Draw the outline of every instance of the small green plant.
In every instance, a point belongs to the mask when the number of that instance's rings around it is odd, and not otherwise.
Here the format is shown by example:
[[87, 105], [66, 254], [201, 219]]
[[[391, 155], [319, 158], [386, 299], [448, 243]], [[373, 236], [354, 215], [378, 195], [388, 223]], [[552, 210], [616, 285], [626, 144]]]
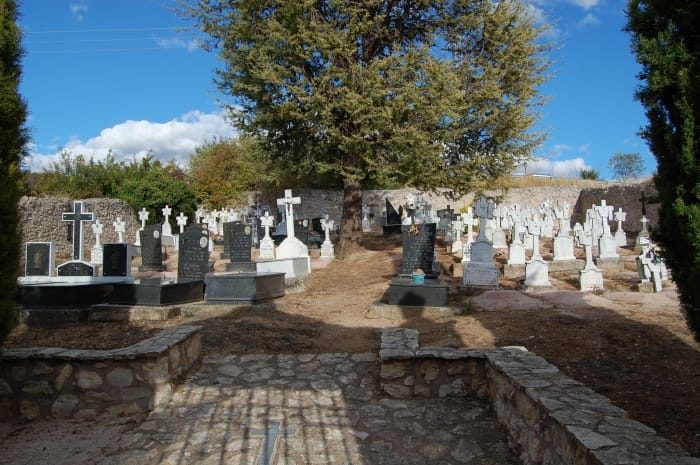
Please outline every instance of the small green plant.
[[599, 178], [599, 173], [597, 170], [590, 168], [592, 169], [584, 169], [580, 170], [579, 174], [581, 179], [590, 180], [598, 180]]

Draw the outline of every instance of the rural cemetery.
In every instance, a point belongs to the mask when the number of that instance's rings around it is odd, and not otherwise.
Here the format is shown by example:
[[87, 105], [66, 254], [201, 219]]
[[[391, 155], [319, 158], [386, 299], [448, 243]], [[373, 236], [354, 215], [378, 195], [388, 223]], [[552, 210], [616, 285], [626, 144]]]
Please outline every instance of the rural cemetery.
[[[158, 330], [123, 347], [14, 347], [12, 341], [0, 356], [0, 414], [5, 422], [78, 421], [94, 432], [116, 427], [110, 418], [137, 417], [131, 431], [101, 445], [99, 463], [236, 464], [366, 463], [683, 464], [700, 463], [678, 444], [670, 441], [585, 384], [570, 377], [522, 343], [465, 347], [453, 340], [422, 342], [421, 330], [477, 314], [494, 314], [504, 326], [518, 311], [567, 316], [578, 324], [587, 324], [593, 310], [634, 303], [677, 305], [672, 277], [649, 233], [659, 214], [644, 195], [649, 186], [636, 185], [585, 189], [515, 189], [502, 198], [473, 194], [449, 203], [445, 196], [413, 190], [367, 191], [359, 219], [369, 251], [371, 263], [394, 272], [373, 277], [377, 285], [347, 291], [320, 312], [340, 312], [353, 301], [366, 302], [354, 325], [372, 327], [370, 347], [328, 353], [289, 343], [266, 348], [263, 340], [239, 351], [207, 338], [207, 325], [220, 325], [228, 317], [235, 326], [237, 312], [273, 316], [289, 299], [301, 304], [301, 314], [354, 275], [372, 274], [376, 267], [333, 258], [340, 223], [338, 197], [306, 189], [303, 195], [286, 189], [267, 204], [257, 199], [250, 208], [209, 210], [199, 206], [192, 219], [164, 204], [157, 219], [145, 211], [119, 210], [102, 199], [24, 199], [23, 222], [46, 222], [43, 227], [24, 230], [24, 273], [19, 279], [22, 328], [47, 331], [55, 335], [97, 325], [105, 332], [113, 324], [127, 332], [145, 322]], [[43, 209], [64, 208], [55, 218], [47, 218]], [[34, 237], [42, 231], [60, 232], [49, 237]]]

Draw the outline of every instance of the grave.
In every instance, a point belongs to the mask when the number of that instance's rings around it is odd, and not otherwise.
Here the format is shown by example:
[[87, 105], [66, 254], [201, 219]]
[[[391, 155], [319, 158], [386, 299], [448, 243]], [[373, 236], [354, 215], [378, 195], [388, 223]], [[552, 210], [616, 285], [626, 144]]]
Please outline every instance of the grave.
[[164, 271], [162, 247], [161, 224], [145, 226], [140, 232], [141, 252], [142, 263], [139, 267], [139, 272], [160, 272]]
[[386, 208], [385, 221], [382, 228], [384, 235], [397, 234], [401, 233], [401, 229], [402, 223], [401, 216], [396, 210], [391, 203], [388, 198], [385, 200]]
[[542, 233], [542, 224], [539, 218], [535, 217], [528, 223], [528, 231], [531, 235], [533, 239], [533, 253], [530, 261], [526, 263], [525, 276], [525, 286], [538, 287], [550, 287], [551, 285], [548, 276], [548, 265], [542, 257], [540, 253], [540, 248], [539, 239]]
[[103, 245], [103, 276], [131, 277], [131, 258], [132, 256], [129, 244], [125, 243], [112, 243]]
[[264, 238], [260, 240], [259, 255], [259, 259], [274, 259], [275, 246], [274, 242], [270, 236], [270, 229], [273, 225], [275, 219], [270, 215], [269, 211], [266, 211], [263, 217], [260, 218], [261, 225], [264, 229], [265, 233]]
[[226, 223], [225, 226], [229, 226], [225, 231], [225, 248], [228, 244], [228, 253], [230, 262], [226, 264], [226, 272], [256, 272], [256, 267], [251, 257], [252, 239], [252, 229], [250, 225], [238, 222], [239, 223]]
[[101, 240], [101, 236], [103, 232], [104, 225], [97, 218], [94, 224], [91, 225], [91, 228], [95, 237], [95, 243], [91, 251], [91, 257], [90, 262], [94, 265], [98, 266], [102, 265], [103, 261], [103, 250]]
[[449, 286], [439, 279], [439, 273], [435, 261], [435, 255], [436, 223], [402, 225], [403, 254], [400, 274], [389, 283], [389, 305], [395, 305], [421, 307], [442, 307], [447, 306], [449, 294]]
[[284, 273], [287, 284], [292, 285], [305, 278], [310, 274], [311, 270], [310, 259], [307, 246], [294, 236], [294, 217], [293, 206], [301, 204], [301, 199], [298, 197], [292, 197], [292, 190], [286, 189], [284, 198], [277, 199], [277, 203], [279, 207], [284, 207], [285, 214], [286, 237], [280, 244], [275, 251], [276, 255], [275, 259], [259, 259], [256, 263], [256, 268], [259, 273]]
[[479, 219], [480, 229], [478, 238], [471, 246], [470, 262], [464, 264], [463, 279], [463, 286], [468, 289], [473, 287], [476, 288], [488, 288], [497, 289], [499, 280], [499, 272], [494, 263], [493, 258], [493, 248], [491, 243], [486, 239], [486, 231], [484, 227], [489, 219], [493, 218], [494, 204], [482, 196], [475, 205], [475, 212]]
[[580, 288], [581, 291], [595, 291], [604, 289], [603, 276], [602, 271], [597, 268], [593, 262], [592, 255], [592, 248], [594, 241], [594, 234], [588, 221], [584, 227], [577, 223], [574, 228], [574, 234], [579, 245], [584, 247], [586, 255], [586, 261], [584, 269], [579, 272]]
[[182, 231], [179, 236], [178, 261], [178, 281], [182, 282], [193, 281], [203, 281], [206, 275], [211, 269], [211, 265], [209, 259], [209, 232], [205, 225], [197, 223], [189, 226]]
[[321, 245], [321, 258], [326, 259], [334, 259], [334, 246], [330, 238], [330, 232], [334, 227], [334, 220], [329, 219], [329, 215], [327, 213], [324, 219], [321, 220], [321, 225], [323, 228], [325, 240]]
[[554, 209], [554, 214], [559, 223], [558, 233], [553, 240], [553, 259], [549, 269], [550, 272], [568, 272], [577, 271], [583, 267], [583, 262], [577, 260], [574, 253], [574, 238], [571, 234], [570, 219], [570, 205], [566, 202], [561, 206]]
[[95, 267], [83, 260], [83, 222], [88, 221], [95, 221], [94, 213], [83, 211], [83, 201], [73, 201], [73, 212], [62, 213], [62, 221], [71, 223], [73, 251], [71, 261], [59, 265], [57, 271], [58, 276], [74, 277], [83, 276], [88, 276], [90, 277], [95, 275]]
[[626, 219], [627, 213], [622, 210], [622, 207], [618, 207], [620, 208], [614, 214], [614, 219], [617, 223], [617, 228], [614, 236], [617, 247], [625, 247], [627, 244], [627, 239], [625, 231], [623, 229], [622, 224]]

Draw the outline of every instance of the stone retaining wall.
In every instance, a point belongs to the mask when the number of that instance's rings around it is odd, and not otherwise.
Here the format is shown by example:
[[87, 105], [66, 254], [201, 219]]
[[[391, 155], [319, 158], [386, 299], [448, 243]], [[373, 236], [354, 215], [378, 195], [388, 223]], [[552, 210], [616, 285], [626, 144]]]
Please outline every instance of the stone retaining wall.
[[176, 380], [184, 376], [199, 359], [201, 350], [200, 326], [180, 326], [166, 329], [153, 337], [125, 348], [109, 350], [72, 350], [57, 348], [23, 348], [6, 350], [0, 354], [0, 420], [20, 419], [27, 420], [50, 417], [86, 419], [105, 413], [117, 416], [149, 411], [169, 398]]
[[380, 353], [382, 390], [392, 397], [435, 396], [441, 397], [473, 395], [488, 398], [500, 422], [508, 428], [511, 438], [520, 450], [520, 457], [524, 464], [601, 465], [641, 464], [646, 465], [700, 465], [700, 459], [691, 457], [679, 446], [657, 435], [654, 430], [628, 417], [627, 412], [613, 405], [609, 399], [596, 393], [581, 383], [565, 376], [554, 366], [523, 348], [508, 348], [479, 350], [419, 347], [417, 331], [403, 328], [388, 328], [383, 330]]

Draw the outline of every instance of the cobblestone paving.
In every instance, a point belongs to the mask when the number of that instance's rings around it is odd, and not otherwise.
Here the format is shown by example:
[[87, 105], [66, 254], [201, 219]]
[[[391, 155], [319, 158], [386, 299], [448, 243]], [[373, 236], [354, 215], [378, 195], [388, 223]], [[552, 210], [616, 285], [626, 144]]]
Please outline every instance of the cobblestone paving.
[[167, 405], [152, 412], [144, 422], [131, 432], [119, 438], [107, 453], [103, 464], [234, 465], [272, 464], [277, 465], [327, 464], [351, 465], [412, 464], [447, 464], [504, 465], [519, 463], [507, 445], [506, 433], [484, 403], [471, 399], [423, 399], [395, 400], [380, 394], [378, 387], [379, 367], [374, 354], [311, 354], [307, 355], [249, 355], [205, 358], [199, 370], [193, 373], [175, 393]]

